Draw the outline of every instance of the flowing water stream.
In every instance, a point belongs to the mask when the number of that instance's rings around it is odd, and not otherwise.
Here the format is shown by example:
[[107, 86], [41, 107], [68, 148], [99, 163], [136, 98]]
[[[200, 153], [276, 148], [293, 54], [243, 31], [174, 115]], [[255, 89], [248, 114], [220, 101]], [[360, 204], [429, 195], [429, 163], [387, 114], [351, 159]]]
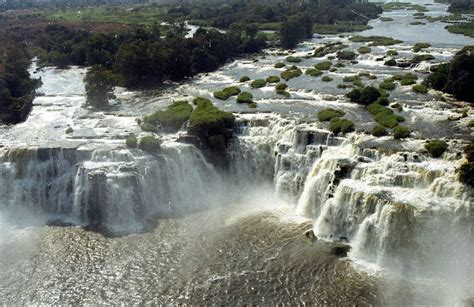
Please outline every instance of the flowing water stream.
[[[448, 33], [440, 21], [422, 26], [410, 26], [413, 11], [401, 10], [383, 14], [394, 18], [393, 22], [370, 21], [373, 28], [361, 34], [391, 36], [405, 42], [391, 47], [373, 47], [371, 53], [358, 56], [357, 63], [344, 62], [345, 66], [328, 73], [334, 80], [329, 83], [305, 75], [288, 81], [290, 98], [276, 94], [272, 85], [257, 90], [237, 81], [243, 74], [255, 79], [281, 74], [273, 65], [287, 57], [278, 50], [266, 50], [266, 56], [237, 60], [212, 73], [200, 75], [182, 84], [172, 84], [157, 92], [129, 92], [118, 88], [117, 97], [108, 110], [98, 111], [84, 107], [83, 67], [60, 70], [45, 68], [35, 72], [43, 79], [42, 96], [35, 99], [31, 114], [25, 123], [0, 128], [0, 304], [43, 303], [47, 304], [130, 303], [177, 304], [253, 304], [268, 303], [349, 305], [470, 305], [474, 297], [474, 210], [472, 189], [458, 182], [455, 171], [461, 162], [463, 145], [474, 138], [466, 123], [473, 119], [474, 110], [461, 102], [444, 102], [435, 91], [424, 95], [412, 93], [411, 86], [398, 86], [390, 96], [404, 107], [402, 113], [413, 133], [411, 138], [396, 142], [390, 136], [375, 138], [361, 132], [373, 126], [372, 114], [343, 97], [347, 90], [335, 87], [347, 76], [366, 71], [378, 79], [363, 81], [374, 85], [395, 74], [411, 71], [423, 78], [433, 63], [447, 61], [464, 45], [474, 45], [474, 39]], [[228, 175], [217, 171], [197, 148], [177, 141], [184, 131], [173, 134], [162, 134], [163, 152], [154, 156], [125, 146], [125, 137], [132, 134], [143, 136], [136, 119], [168, 105], [174, 100], [190, 99], [196, 96], [209, 97], [218, 107], [236, 114], [235, 139], [228, 149], [231, 161]], [[412, 68], [386, 67], [379, 59], [390, 49], [397, 50], [402, 58], [411, 58], [414, 42], [428, 42], [433, 45], [425, 51], [435, 56], [435, 61], [421, 63]], [[337, 137], [328, 131], [328, 125], [317, 121], [317, 112], [328, 107], [343, 110], [356, 125], [356, 132]], [[232, 100], [220, 101], [212, 98], [213, 91], [233, 84], [253, 94], [259, 108], [251, 109]], [[355, 50], [363, 44], [350, 42], [347, 36], [324, 36], [300, 44], [294, 53], [303, 57], [326, 42], [343, 42]], [[433, 159], [423, 150], [426, 138], [448, 137], [449, 149], [441, 159]], [[418, 4], [430, 3], [428, 16], [446, 15], [446, 5], [425, 1]], [[352, 246], [347, 258], [334, 255], [340, 240]], [[310, 57], [297, 64], [303, 70], [325, 59]], [[303, 234], [311, 229], [319, 239], [312, 244]], [[468, 116], [457, 121], [446, 120], [467, 110]]]

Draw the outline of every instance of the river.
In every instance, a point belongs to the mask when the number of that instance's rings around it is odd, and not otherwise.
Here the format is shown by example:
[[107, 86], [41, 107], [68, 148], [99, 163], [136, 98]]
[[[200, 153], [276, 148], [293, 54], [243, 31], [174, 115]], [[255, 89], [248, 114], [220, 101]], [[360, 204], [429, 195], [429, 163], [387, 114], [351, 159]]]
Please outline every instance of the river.
[[[389, 97], [403, 106], [404, 125], [412, 129], [411, 137], [398, 142], [389, 136], [376, 138], [362, 132], [373, 127], [373, 116], [360, 106], [352, 103], [343, 96], [349, 90], [336, 87], [345, 77], [364, 72], [377, 77], [363, 82], [375, 85], [395, 74], [411, 71], [422, 80], [432, 64], [449, 60], [463, 45], [474, 45], [474, 39], [449, 33], [440, 21], [412, 27], [413, 11], [400, 10], [384, 13], [393, 22], [371, 21], [372, 29], [359, 34], [389, 36], [405, 41], [392, 47], [372, 47], [371, 53], [357, 56], [357, 62], [343, 61], [344, 66], [326, 74], [334, 80], [327, 82], [304, 74], [287, 82], [289, 98], [276, 94], [273, 86], [254, 89], [238, 80], [244, 75], [257, 79], [280, 74], [284, 69], [273, 68], [275, 63], [284, 61], [288, 53], [275, 49], [265, 50], [264, 55], [235, 60], [215, 72], [199, 75], [180, 84], [169, 84], [160, 91], [133, 92], [118, 88], [110, 109], [99, 111], [85, 107], [83, 77], [87, 69], [74, 67], [66, 70], [31, 68], [43, 83], [28, 120], [16, 126], [0, 126], [0, 304], [197, 304], [386, 305], [470, 305], [474, 297], [473, 190], [457, 181], [455, 171], [461, 161], [463, 145], [474, 139], [473, 130], [466, 125], [474, 116], [472, 107], [432, 91], [425, 95], [413, 93], [410, 86], [398, 86]], [[214, 168], [197, 148], [177, 141], [184, 131], [173, 134], [161, 134], [164, 150], [157, 157], [125, 146], [125, 137], [131, 135], [144, 136], [136, 120], [177, 100], [190, 99], [197, 96], [209, 98], [221, 109], [233, 112], [237, 116], [236, 137], [228, 150], [231, 158], [230, 174], [224, 175]], [[354, 51], [364, 44], [351, 42], [348, 35], [329, 35], [301, 43], [291, 54], [304, 58], [297, 66], [304, 70], [328, 58], [304, 57], [326, 42], [342, 42]], [[412, 45], [417, 42], [432, 43], [423, 53], [431, 53], [436, 59], [410, 68], [388, 67], [379, 60], [389, 49], [398, 51], [400, 59], [413, 57]], [[317, 122], [317, 112], [328, 107], [339, 109], [356, 124], [356, 131], [341, 137], [329, 133], [327, 124]], [[224, 101], [213, 98], [212, 92], [233, 84], [253, 94], [258, 108], [252, 109], [231, 99]], [[440, 160], [429, 157], [423, 149], [426, 139], [447, 137], [450, 148]], [[418, 0], [428, 7], [427, 15], [436, 16], [446, 14], [447, 5]], [[348, 243], [352, 248], [347, 256], [336, 255], [337, 246]], [[319, 238], [314, 243], [303, 235], [310, 230]], [[446, 120], [464, 112], [468, 115], [456, 121]]]

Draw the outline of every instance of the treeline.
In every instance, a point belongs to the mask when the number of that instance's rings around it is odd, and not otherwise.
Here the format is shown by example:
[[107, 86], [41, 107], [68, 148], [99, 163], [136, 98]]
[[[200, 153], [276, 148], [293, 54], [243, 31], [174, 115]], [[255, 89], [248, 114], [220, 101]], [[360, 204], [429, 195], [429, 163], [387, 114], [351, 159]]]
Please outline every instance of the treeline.
[[197, 20], [203, 20], [212, 26], [222, 28], [228, 28], [235, 22], [264, 24], [262, 23], [269, 23], [284, 22], [291, 16], [301, 13], [308, 13], [315, 23], [328, 24], [344, 21], [349, 21], [355, 23], [366, 23], [368, 18], [375, 18], [383, 11], [380, 7], [374, 4], [370, 3], [363, 4], [357, 3], [353, 0], [312, 0], [310, 1], [277, 1], [273, 2], [241, 1], [236, 1], [228, 2], [224, 5], [216, 5], [212, 3], [202, 3], [191, 7], [191, 13], [185, 18]]
[[114, 72], [123, 85], [130, 88], [144, 87], [157, 84], [165, 80], [179, 81], [201, 72], [209, 72], [231, 59], [244, 54], [257, 52], [266, 46], [264, 38], [245, 26], [237, 27], [226, 33], [221, 33], [215, 30], [199, 29], [192, 38], [185, 38], [186, 31], [183, 26], [176, 26], [172, 31], [168, 31], [166, 37], [162, 37], [159, 31], [159, 27], [154, 27], [112, 34], [91, 33], [56, 25], [51, 25], [46, 28], [46, 35], [39, 58], [43, 65], [51, 64], [60, 67], [66, 67], [70, 65], [90, 66], [99, 65]]
[[436, 2], [446, 3], [450, 4], [448, 11], [452, 13], [473, 13], [474, 11], [474, 0], [437, 0]]
[[428, 78], [425, 81], [426, 85], [438, 90], [454, 95], [457, 99], [474, 103], [474, 92], [472, 88], [474, 84], [474, 46], [467, 46], [456, 54], [452, 61], [438, 65]]
[[[31, 79], [28, 69], [30, 62], [29, 58], [30, 58], [24, 48], [18, 47], [11, 47], [6, 51], [6, 55], [2, 69], [0, 72], [0, 121], [6, 123], [16, 122], [23, 119], [21, 117], [26, 116], [29, 110], [24, 114], [21, 112], [25, 105], [30, 105], [34, 96], [34, 91], [39, 85], [41, 81]], [[17, 113], [23, 115], [14, 115], [15, 110]]]

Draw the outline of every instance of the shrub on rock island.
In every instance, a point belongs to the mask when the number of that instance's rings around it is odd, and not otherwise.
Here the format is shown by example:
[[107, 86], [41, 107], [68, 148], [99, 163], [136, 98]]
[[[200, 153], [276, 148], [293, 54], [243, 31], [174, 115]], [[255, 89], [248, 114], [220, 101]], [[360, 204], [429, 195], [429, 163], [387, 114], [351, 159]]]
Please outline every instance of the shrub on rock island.
[[337, 134], [342, 133], [346, 133], [354, 131], [354, 123], [351, 121], [346, 119], [342, 119], [338, 117], [332, 119], [329, 128], [330, 131], [337, 135]]
[[276, 76], [271, 76], [267, 77], [266, 81], [269, 83], [278, 83], [280, 81], [280, 77]]
[[382, 93], [374, 87], [372, 86], [367, 86], [361, 89], [354, 89], [346, 95], [351, 101], [360, 104], [364, 105], [368, 105], [374, 102], [380, 97], [382, 96]]
[[292, 67], [288, 69], [281, 73], [281, 78], [287, 81], [300, 76], [302, 75], [302, 73], [301, 69], [297, 68], [296, 66], [292, 66]]
[[241, 92], [239, 88], [235, 86], [231, 86], [223, 89], [224, 90], [214, 92], [214, 97], [221, 100], [227, 100], [229, 97], [238, 95]]
[[153, 136], [146, 136], [141, 138], [139, 143], [138, 146], [141, 150], [151, 153], [156, 153], [160, 151], [161, 147], [161, 141], [157, 138]]
[[393, 129], [392, 134], [395, 139], [397, 139], [406, 138], [410, 136], [410, 131], [407, 127], [401, 126], [397, 126]]
[[281, 68], [282, 68], [286, 66], [284, 63], [280, 62], [276, 63], [274, 66], [274, 68], [278, 68], [276, 69]]
[[337, 117], [341, 117], [345, 115], [345, 112], [342, 111], [329, 108], [330, 109], [325, 109], [318, 112], [317, 117], [318, 115], [318, 120], [322, 122], [325, 121], [329, 121]]
[[130, 136], [126, 138], [126, 146], [129, 148], [136, 148], [138, 144], [138, 139], [134, 136]]
[[243, 92], [239, 94], [237, 98], [237, 103], [244, 103], [248, 104], [253, 103], [253, 95], [251, 93], [247, 92]]
[[245, 82], [250, 81], [250, 77], [246, 76], [242, 76], [239, 80], [239, 82], [243, 82], [241, 83]]
[[372, 128], [371, 133], [372, 135], [377, 137], [386, 136], [388, 134], [386, 130], [383, 126], [379, 125], [377, 125]]
[[448, 145], [445, 141], [441, 140], [433, 140], [431, 141], [425, 145], [425, 149], [427, 149], [431, 156], [435, 158], [441, 157], [443, 153], [447, 150], [448, 146]]
[[[189, 119], [193, 110], [192, 106], [186, 101], [176, 101], [171, 104], [166, 110], [162, 111], [158, 111], [148, 116], [144, 117], [142, 125], [152, 125], [154, 126], [161, 125], [161, 126], [165, 132], [174, 132], [180, 129], [183, 124]], [[151, 131], [145, 129], [141, 128], [146, 131]]]
[[259, 88], [264, 87], [267, 83], [267, 81], [262, 79], [258, 79], [254, 80], [251, 84], [251, 87], [254, 88]]
[[340, 60], [354, 60], [357, 56], [355, 52], [348, 50], [342, 50], [337, 52], [336, 57]]

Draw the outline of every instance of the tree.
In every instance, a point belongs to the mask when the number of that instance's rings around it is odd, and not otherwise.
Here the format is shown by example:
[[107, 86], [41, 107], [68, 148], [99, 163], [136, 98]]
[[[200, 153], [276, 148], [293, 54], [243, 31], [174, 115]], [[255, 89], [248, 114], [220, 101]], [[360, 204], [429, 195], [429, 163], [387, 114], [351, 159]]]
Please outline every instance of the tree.
[[100, 66], [97, 65], [90, 68], [86, 75], [84, 79], [86, 94], [86, 104], [91, 105], [97, 107], [101, 107], [107, 105], [110, 99], [114, 98], [113, 91], [114, 88], [117, 83], [116, 78], [112, 72]]

